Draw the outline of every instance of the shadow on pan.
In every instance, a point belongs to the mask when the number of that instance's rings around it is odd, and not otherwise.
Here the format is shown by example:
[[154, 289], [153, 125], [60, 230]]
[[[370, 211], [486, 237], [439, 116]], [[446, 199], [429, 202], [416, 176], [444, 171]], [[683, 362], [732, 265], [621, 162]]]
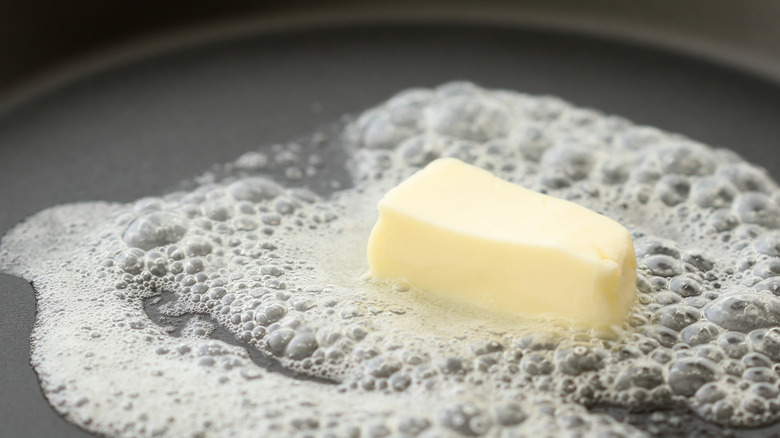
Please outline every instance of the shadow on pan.
[[[162, 193], [208, 168], [210, 164], [233, 159], [243, 152], [300, 136], [339, 119], [342, 114], [358, 112], [407, 87], [436, 85], [450, 80], [467, 79], [484, 86], [560, 96], [576, 104], [626, 116], [636, 122], [675, 131], [714, 146], [734, 149], [751, 161], [761, 163], [780, 176], [780, 150], [774, 147], [780, 132], [775, 116], [780, 113], [780, 86], [724, 66], [652, 48], [578, 35], [505, 26], [420, 23], [406, 24], [331, 26], [285, 30], [202, 42], [131, 59], [82, 76], [16, 104], [0, 116], [0, 234], [30, 214], [59, 203], [88, 200], [129, 201], [143, 196]], [[21, 280], [0, 275], [3, 362], [0, 383], [0, 436], [91, 436], [58, 417], [44, 401], [29, 363], [29, 335], [34, 316], [33, 290]], [[684, 428], [658, 430], [658, 434], [683, 436], [734, 433], [750, 437], [779, 432], [778, 427], [749, 431], [724, 431], [690, 417]], [[603, 408], [606, 412], [643, 427], [648, 426], [648, 415]]]

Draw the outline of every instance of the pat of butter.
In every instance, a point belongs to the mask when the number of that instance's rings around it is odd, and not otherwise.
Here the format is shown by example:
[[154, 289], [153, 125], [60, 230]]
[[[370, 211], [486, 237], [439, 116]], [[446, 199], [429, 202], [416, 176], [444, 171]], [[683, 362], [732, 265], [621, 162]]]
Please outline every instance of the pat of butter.
[[388, 192], [378, 204], [379, 218], [371, 233], [367, 250], [370, 269], [374, 277], [404, 280], [426, 292], [472, 304], [485, 309], [535, 316], [563, 317], [583, 322], [593, 327], [622, 323], [635, 298], [636, 264], [634, 248], [629, 232], [615, 221], [574, 203], [541, 194], [497, 178], [489, 172], [455, 159], [438, 159]]

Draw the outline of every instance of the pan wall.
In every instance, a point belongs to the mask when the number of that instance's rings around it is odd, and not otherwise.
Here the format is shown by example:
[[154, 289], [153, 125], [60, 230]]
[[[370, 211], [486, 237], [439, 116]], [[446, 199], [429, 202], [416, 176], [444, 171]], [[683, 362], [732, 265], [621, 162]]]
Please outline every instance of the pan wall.
[[742, 67], [780, 80], [780, 2], [773, 0], [752, 0], [746, 3], [727, 0], [485, 0], [479, 2], [466, 0], [409, 0], [386, 1], [333, 0], [329, 1], [289, 0], [282, 2], [262, 0], [237, 0], [229, 2], [217, 2], [206, 0], [118, 0], [114, 1], [94, 0], [7, 0], [0, 3], [0, 99], [23, 91], [66, 69], [73, 67], [123, 46], [133, 45], [145, 39], [167, 34], [186, 33], [188, 29], [207, 26], [243, 28], [274, 23], [284, 24], [304, 19], [337, 22], [348, 20], [436, 19], [442, 21], [475, 20], [526, 24], [605, 34], [618, 38], [642, 41], [696, 53]]

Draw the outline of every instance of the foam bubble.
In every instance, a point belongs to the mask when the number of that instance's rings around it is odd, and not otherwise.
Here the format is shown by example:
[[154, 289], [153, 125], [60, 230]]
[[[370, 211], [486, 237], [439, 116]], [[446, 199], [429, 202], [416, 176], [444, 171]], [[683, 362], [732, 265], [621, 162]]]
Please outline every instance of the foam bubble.
[[[310, 138], [249, 153], [195, 180], [194, 189], [126, 204], [86, 203], [53, 207], [34, 216], [7, 233], [0, 248], [0, 269], [33, 280], [39, 296], [32, 360], [47, 398], [59, 413], [88, 430], [112, 436], [258, 436], [389, 436], [642, 435], [640, 431], [594, 408], [605, 405], [633, 409], [689, 408], [708, 421], [725, 426], [767, 425], [780, 419], [777, 376], [780, 365], [780, 256], [777, 235], [780, 191], [766, 173], [726, 151], [717, 151], [686, 138], [571, 105], [559, 99], [483, 89], [468, 83], [450, 83], [434, 89], [407, 90], [345, 124], [336, 135], [317, 133]], [[456, 157], [489, 170], [512, 182], [581, 204], [622, 222], [632, 233], [638, 254], [638, 301], [625, 325], [604, 333], [580, 332], [564, 324], [472, 310], [429, 296], [407, 284], [378, 281], [366, 276], [365, 243], [376, 217], [375, 204], [387, 190], [438, 157]], [[322, 157], [347, 154], [334, 165]]]

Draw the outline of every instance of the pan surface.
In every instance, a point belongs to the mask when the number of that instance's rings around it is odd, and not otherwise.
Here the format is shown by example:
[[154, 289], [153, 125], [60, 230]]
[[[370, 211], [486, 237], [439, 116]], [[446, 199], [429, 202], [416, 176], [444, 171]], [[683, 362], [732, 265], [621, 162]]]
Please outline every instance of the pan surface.
[[[682, 134], [713, 146], [734, 149], [750, 161], [766, 166], [772, 175], [780, 176], [780, 150], [775, 146], [780, 134], [780, 86], [729, 67], [656, 49], [572, 34], [474, 24], [457, 26], [431, 23], [410, 25], [350, 25], [287, 30], [219, 39], [155, 52], [110, 66], [37, 94], [0, 113], [0, 234], [36, 211], [61, 203], [91, 200], [124, 202], [170, 190], [180, 181], [197, 175], [214, 163], [232, 160], [243, 152], [301, 136], [348, 113], [359, 112], [408, 87], [437, 85], [450, 80], [468, 79], [488, 88], [504, 88], [535, 94], [551, 94], [581, 105]], [[29, 363], [29, 336], [35, 315], [33, 289], [21, 280], [0, 274], [0, 344], [3, 354], [0, 370], [0, 436], [92, 436], [63, 420], [46, 404]], [[736, 432], [744, 436], [779, 433], [777, 428]], [[705, 433], [694, 418], [690, 427], [677, 434]]]

